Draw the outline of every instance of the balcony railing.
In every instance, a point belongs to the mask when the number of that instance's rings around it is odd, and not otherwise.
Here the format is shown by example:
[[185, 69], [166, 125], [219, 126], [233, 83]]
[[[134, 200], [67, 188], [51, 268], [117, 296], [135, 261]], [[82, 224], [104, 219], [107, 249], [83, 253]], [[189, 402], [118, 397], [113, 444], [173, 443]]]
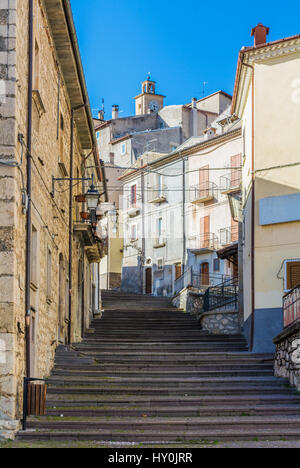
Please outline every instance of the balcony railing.
[[216, 198], [217, 198], [218, 188], [216, 184], [208, 181], [200, 185], [192, 186], [190, 189], [190, 202], [193, 203], [202, 203], [210, 201]]
[[157, 248], [164, 247], [166, 244], [166, 237], [162, 236], [158, 236], [158, 237], [154, 239], [153, 247], [157, 249]]
[[219, 238], [220, 240], [220, 245], [223, 246], [228, 245], [234, 242], [238, 241], [239, 237], [238, 224], [237, 226], [233, 226], [228, 228], [221, 229]]
[[229, 276], [215, 273], [194, 273], [192, 267], [191, 267], [185, 271], [182, 276], [175, 281], [174, 286], [174, 290], [175, 294], [177, 294], [184, 289], [188, 287], [193, 287], [200, 290], [205, 290], [209, 287], [215, 286], [228, 280], [233, 279]]
[[164, 203], [167, 199], [167, 187], [164, 185], [160, 185], [158, 186], [150, 187], [148, 190], [148, 202], [151, 203]]
[[227, 310], [238, 311], [238, 294], [239, 290], [237, 278], [231, 278], [218, 285], [210, 287], [205, 291], [203, 306], [204, 312], [207, 312], [217, 310]]
[[211, 233], [204, 233], [204, 234], [197, 236], [191, 237], [189, 240], [188, 248], [192, 250], [217, 250], [219, 247], [219, 240], [217, 236], [215, 234]]
[[283, 299], [284, 322], [284, 326], [287, 327], [297, 321], [300, 320], [300, 285], [298, 285], [298, 286], [285, 295]]
[[220, 177], [220, 190], [225, 193], [227, 192], [234, 191], [240, 189], [242, 171], [238, 169], [234, 171], [234, 173], [223, 176]]

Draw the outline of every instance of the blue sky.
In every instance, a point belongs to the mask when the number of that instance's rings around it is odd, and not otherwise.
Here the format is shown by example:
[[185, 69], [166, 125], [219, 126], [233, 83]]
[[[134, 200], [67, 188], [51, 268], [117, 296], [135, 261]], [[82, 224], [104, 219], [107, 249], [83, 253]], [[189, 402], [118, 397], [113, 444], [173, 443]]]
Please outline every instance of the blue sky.
[[140, 93], [140, 85], [149, 72], [158, 85], [157, 91], [167, 96], [166, 105], [186, 103], [193, 97], [202, 98], [204, 89], [203, 82], [207, 82], [204, 94], [209, 94], [221, 89], [232, 95], [238, 54], [241, 47], [252, 45], [251, 30], [259, 21], [270, 27], [269, 41], [275, 40], [300, 33], [300, 0], [277, 2], [269, 0], [254, 0], [244, 3], [234, 0], [228, 3], [221, 1], [209, 2], [201, 0], [87, 0], [71, 0], [73, 11], [91, 104], [94, 114], [101, 105], [102, 98], [105, 98], [106, 118], [111, 118], [111, 105], [119, 104], [122, 116], [134, 114], [134, 96]]

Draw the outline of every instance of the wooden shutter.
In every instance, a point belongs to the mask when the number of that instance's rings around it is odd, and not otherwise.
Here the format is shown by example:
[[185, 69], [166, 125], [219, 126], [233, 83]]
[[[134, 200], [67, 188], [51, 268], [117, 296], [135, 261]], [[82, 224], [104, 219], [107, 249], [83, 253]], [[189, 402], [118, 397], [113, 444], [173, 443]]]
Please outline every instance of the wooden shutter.
[[135, 185], [131, 187], [131, 202], [132, 206], [134, 206], [135, 208], [136, 204], [137, 194], [137, 189], [136, 185]]
[[209, 194], [209, 170], [208, 172], [209, 167], [208, 165], [203, 167], [199, 170], [199, 182], [200, 198], [204, 198], [208, 196]]
[[201, 248], [207, 248], [209, 247], [210, 227], [210, 216], [206, 216], [202, 218], [201, 219], [200, 223], [201, 243]]
[[241, 170], [235, 168], [239, 168], [241, 165], [241, 154], [237, 154], [239, 155], [232, 156], [231, 159], [231, 188], [239, 187], [240, 184]]
[[300, 261], [297, 261], [293, 262], [288, 262], [287, 265], [287, 289], [292, 289], [299, 285], [300, 285]]

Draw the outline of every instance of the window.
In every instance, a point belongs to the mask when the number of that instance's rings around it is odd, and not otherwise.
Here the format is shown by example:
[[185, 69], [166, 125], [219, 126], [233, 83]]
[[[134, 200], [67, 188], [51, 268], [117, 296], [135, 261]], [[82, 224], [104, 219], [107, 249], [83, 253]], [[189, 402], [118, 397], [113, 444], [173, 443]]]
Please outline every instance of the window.
[[164, 263], [163, 258], [161, 258], [157, 260], [157, 269], [160, 271], [162, 271], [164, 266]]
[[121, 145], [121, 153], [123, 156], [126, 152], [126, 144], [125, 143]]
[[64, 119], [62, 113], [60, 113], [60, 128], [63, 132], [64, 130]]
[[96, 132], [96, 137], [98, 141], [100, 138], [100, 132]]
[[159, 238], [162, 234], [162, 220], [163, 222], [162, 218], [158, 218], [157, 223], [157, 231]]
[[130, 235], [130, 240], [133, 241], [137, 240], [137, 225], [133, 225], [131, 226]]
[[214, 259], [213, 264], [214, 272], [219, 272], [220, 270], [220, 260], [221, 259], [218, 258]]
[[138, 186], [134, 185], [132, 186], [131, 187], [131, 206], [136, 207], [137, 195], [137, 187]]
[[294, 260], [290, 260], [286, 261], [286, 265], [285, 284], [285, 290], [289, 290], [293, 289], [300, 284], [300, 259], [296, 259]]
[[46, 284], [47, 290], [47, 298], [50, 299], [52, 295], [52, 254], [51, 250], [48, 247], [47, 252], [47, 286]]

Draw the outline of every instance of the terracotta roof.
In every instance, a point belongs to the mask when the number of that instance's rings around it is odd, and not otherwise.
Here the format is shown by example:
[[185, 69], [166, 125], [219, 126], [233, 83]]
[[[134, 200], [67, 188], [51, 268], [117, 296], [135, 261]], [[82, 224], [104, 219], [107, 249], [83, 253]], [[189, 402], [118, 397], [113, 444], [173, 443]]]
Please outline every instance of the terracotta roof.
[[296, 35], [284, 38], [275, 41], [264, 43], [266, 44], [261, 44], [257, 46], [245, 47], [241, 49], [239, 53], [236, 74], [233, 97], [231, 112], [232, 114], [234, 113], [236, 101], [239, 82], [240, 75], [242, 67], [243, 61], [243, 56], [249, 52], [256, 50], [259, 50], [267, 47], [271, 47], [278, 44], [292, 40], [298, 39], [300, 38], [300, 34]]

